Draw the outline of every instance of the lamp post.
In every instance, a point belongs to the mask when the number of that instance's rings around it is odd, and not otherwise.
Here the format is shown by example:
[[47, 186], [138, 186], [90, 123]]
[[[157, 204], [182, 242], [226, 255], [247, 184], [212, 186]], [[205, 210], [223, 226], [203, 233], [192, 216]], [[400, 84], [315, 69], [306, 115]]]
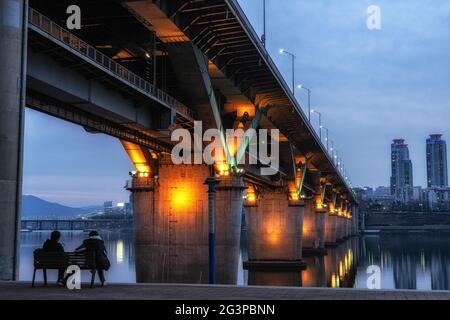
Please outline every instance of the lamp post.
[[261, 40], [265, 49], [266, 46], [266, 0], [263, 0], [263, 33], [261, 37]]
[[331, 147], [330, 152], [331, 150], [331, 157], [334, 164], [334, 141], [331, 141]]
[[220, 181], [214, 177], [210, 177], [205, 180], [204, 184], [208, 186], [208, 223], [209, 235], [208, 239], [209, 245], [209, 284], [216, 284], [216, 266], [215, 243], [215, 199], [216, 185], [220, 183]]
[[321, 129], [327, 130], [326, 131], [326, 139], [325, 137], [326, 143], [327, 151], [329, 151], [329, 129], [325, 127], [322, 124]]
[[319, 118], [319, 135], [321, 141], [322, 139], [322, 129], [321, 131], [322, 127], [322, 114], [316, 110], [312, 108], [310, 113], [314, 113], [318, 114]]
[[298, 88], [301, 89], [306, 90], [308, 94], [308, 117], [309, 123], [311, 120], [311, 90], [308, 88], [302, 85], [298, 85]]
[[292, 60], [292, 90], [294, 97], [295, 95], [295, 62], [296, 56], [292, 53], [283, 49], [280, 49], [280, 54], [286, 54], [290, 56]]

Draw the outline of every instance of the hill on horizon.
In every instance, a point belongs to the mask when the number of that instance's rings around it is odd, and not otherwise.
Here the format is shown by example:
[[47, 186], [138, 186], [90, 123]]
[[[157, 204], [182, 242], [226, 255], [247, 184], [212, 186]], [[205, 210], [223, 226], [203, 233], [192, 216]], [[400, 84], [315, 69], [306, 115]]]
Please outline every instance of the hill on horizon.
[[95, 210], [101, 209], [103, 206], [92, 206], [77, 208], [65, 206], [57, 203], [47, 201], [32, 195], [23, 195], [22, 200], [22, 207], [21, 214], [22, 218], [68, 218], [72, 219], [77, 217], [78, 215], [90, 213]]

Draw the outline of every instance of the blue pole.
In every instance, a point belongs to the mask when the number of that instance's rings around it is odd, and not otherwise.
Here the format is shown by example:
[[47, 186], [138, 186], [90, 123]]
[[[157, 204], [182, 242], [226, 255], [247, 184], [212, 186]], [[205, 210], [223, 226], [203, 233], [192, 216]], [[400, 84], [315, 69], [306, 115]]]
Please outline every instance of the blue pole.
[[215, 187], [220, 181], [213, 177], [208, 177], [204, 183], [204, 184], [208, 185], [208, 213], [209, 245], [209, 284], [216, 284], [216, 264], [215, 241]]
[[209, 283], [212, 284], [216, 284], [216, 261], [215, 254], [215, 233], [210, 232], [209, 235]]

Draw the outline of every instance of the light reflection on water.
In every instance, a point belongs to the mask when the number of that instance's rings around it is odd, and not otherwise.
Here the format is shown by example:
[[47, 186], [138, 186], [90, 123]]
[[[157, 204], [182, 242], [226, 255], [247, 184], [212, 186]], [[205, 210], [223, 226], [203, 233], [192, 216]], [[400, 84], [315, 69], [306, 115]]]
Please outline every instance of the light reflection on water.
[[[111, 262], [111, 267], [106, 275], [108, 282], [125, 283], [132, 283], [136, 282], [135, 273], [134, 242], [132, 233], [128, 232], [101, 232], [102, 239], [104, 239], [109, 258]], [[45, 240], [50, 237], [50, 232], [43, 231], [41, 232], [21, 233], [20, 268], [19, 279], [28, 281], [32, 279], [33, 267], [33, 251], [38, 248], [42, 247]], [[81, 244], [83, 240], [87, 238], [87, 233], [80, 231], [62, 231], [61, 243], [64, 245], [65, 251], [73, 251]], [[82, 271], [82, 281], [88, 281], [90, 274], [88, 271]], [[49, 269], [49, 279], [56, 279], [56, 271]], [[42, 281], [42, 271], [37, 271], [37, 281]]]
[[[242, 258], [247, 256], [244, 248], [239, 262], [238, 285], [264, 285], [318, 287], [349, 287], [366, 288], [367, 267], [374, 264], [380, 266], [382, 271], [381, 278], [382, 289], [450, 290], [450, 249], [448, 245], [449, 235], [441, 235], [428, 235], [368, 236], [360, 238], [352, 238], [334, 248], [328, 248], [327, 256], [303, 257], [308, 267], [303, 271], [279, 272], [271, 270], [263, 271], [247, 271], [242, 269]], [[132, 233], [126, 232], [102, 232], [111, 262], [111, 268], [107, 273], [108, 282], [125, 283], [132, 283], [136, 282], [135, 269], [134, 242]], [[43, 242], [49, 237], [50, 232], [21, 233], [20, 268], [20, 280], [31, 280], [33, 268], [32, 254], [34, 250], [42, 246]], [[87, 237], [86, 233], [74, 231], [75, 232], [62, 232], [62, 242], [67, 251], [72, 251]], [[56, 271], [49, 271], [49, 279], [56, 279]], [[89, 277], [89, 272], [82, 272], [83, 281], [87, 281]], [[38, 281], [42, 281], [42, 273], [38, 271], [37, 276]]]

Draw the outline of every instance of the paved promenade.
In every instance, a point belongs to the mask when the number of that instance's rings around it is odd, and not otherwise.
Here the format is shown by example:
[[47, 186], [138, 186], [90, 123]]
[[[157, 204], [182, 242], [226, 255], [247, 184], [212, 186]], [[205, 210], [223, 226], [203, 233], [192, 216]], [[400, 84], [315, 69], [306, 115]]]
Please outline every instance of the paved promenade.
[[247, 300], [251, 299], [262, 300], [270, 299], [281, 300], [408, 300], [450, 300], [450, 291], [434, 291], [430, 292], [416, 291], [379, 291], [352, 289], [301, 288], [277, 287], [249, 287], [227, 286], [191, 285], [165, 284], [113, 284], [103, 288], [97, 287], [90, 289], [86, 283], [81, 290], [70, 290], [52, 285], [44, 287], [40, 283], [33, 289], [29, 282], [0, 282], [0, 299], [18, 299], [22, 300], [55, 299], [59, 300], [76, 299], [100, 299], [109, 300], [120, 299], [135, 300], [139, 299], [162, 300], [170, 299], [181, 300]]

